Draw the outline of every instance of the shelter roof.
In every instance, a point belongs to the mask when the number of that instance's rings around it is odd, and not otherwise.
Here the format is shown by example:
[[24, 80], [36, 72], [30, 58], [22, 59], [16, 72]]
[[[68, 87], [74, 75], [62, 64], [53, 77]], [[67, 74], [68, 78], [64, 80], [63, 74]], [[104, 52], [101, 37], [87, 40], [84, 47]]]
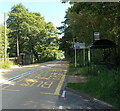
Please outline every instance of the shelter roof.
[[90, 47], [90, 48], [99, 49], [112, 48], [114, 48], [118, 46], [113, 42], [109, 40], [105, 39], [100, 39], [102, 40], [98, 40], [93, 43]]

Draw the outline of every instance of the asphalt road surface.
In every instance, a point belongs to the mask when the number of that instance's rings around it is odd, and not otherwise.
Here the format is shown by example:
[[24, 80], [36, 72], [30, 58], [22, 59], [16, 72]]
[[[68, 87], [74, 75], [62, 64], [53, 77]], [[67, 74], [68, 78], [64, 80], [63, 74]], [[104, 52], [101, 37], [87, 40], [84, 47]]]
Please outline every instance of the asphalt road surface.
[[[68, 89], [65, 88], [67, 81], [66, 75], [68, 70], [69, 63], [67, 61], [63, 60], [60, 60], [58, 61], [47, 62], [45, 63], [34, 65], [25, 66], [23, 67], [18, 69], [14, 69], [4, 74], [7, 81], [3, 82], [5, 83], [0, 84], [2, 86], [0, 89], [1, 92], [2, 90], [2, 109], [67, 109], [96, 109], [95, 104], [96, 106], [95, 102], [89, 98], [87, 98], [79, 94], [77, 94]], [[105, 108], [101, 106], [98, 106], [98, 109], [103, 108]]]

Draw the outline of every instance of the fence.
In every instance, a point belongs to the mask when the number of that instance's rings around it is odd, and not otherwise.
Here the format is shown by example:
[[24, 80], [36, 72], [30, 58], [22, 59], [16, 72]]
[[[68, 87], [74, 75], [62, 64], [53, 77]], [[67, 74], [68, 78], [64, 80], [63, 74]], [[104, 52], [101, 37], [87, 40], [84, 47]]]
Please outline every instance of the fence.
[[[15, 62], [17, 58], [18, 57], [10, 57], [12, 58], [7, 58], [7, 60]], [[0, 58], [0, 63], [4, 63], [4, 58]]]

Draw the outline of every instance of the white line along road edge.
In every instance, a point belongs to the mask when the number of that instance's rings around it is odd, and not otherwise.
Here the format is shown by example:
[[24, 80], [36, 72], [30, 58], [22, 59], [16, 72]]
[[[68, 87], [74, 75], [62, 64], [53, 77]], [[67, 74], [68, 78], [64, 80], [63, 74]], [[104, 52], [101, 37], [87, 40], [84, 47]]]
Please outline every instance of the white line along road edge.
[[50, 64], [49, 64], [45, 66], [42, 66], [41, 68], [30, 71], [24, 73], [17, 76], [11, 78], [7, 80], [4, 81], [6, 82], [1, 83], [0, 86], [1, 86], [8, 83], [9, 82], [13, 81], [28, 75], [41, 70], [47, 67], [51, 67], [55, 65], [53, 64], [56, 64], [62, 61], [63, 60], [60, 60], [54, 63]]

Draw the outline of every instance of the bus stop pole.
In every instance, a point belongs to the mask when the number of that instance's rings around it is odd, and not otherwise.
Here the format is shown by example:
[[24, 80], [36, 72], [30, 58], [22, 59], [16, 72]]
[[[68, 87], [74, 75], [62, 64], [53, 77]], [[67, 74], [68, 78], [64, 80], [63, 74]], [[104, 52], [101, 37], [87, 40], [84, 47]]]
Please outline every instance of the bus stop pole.
[[85, 66], [85, 49], [83, 49], [83, 66]]
[[75, 50], [75, 69], [76, 67], [76, 63], [77, 65], [76, 60], [76, 47]]

